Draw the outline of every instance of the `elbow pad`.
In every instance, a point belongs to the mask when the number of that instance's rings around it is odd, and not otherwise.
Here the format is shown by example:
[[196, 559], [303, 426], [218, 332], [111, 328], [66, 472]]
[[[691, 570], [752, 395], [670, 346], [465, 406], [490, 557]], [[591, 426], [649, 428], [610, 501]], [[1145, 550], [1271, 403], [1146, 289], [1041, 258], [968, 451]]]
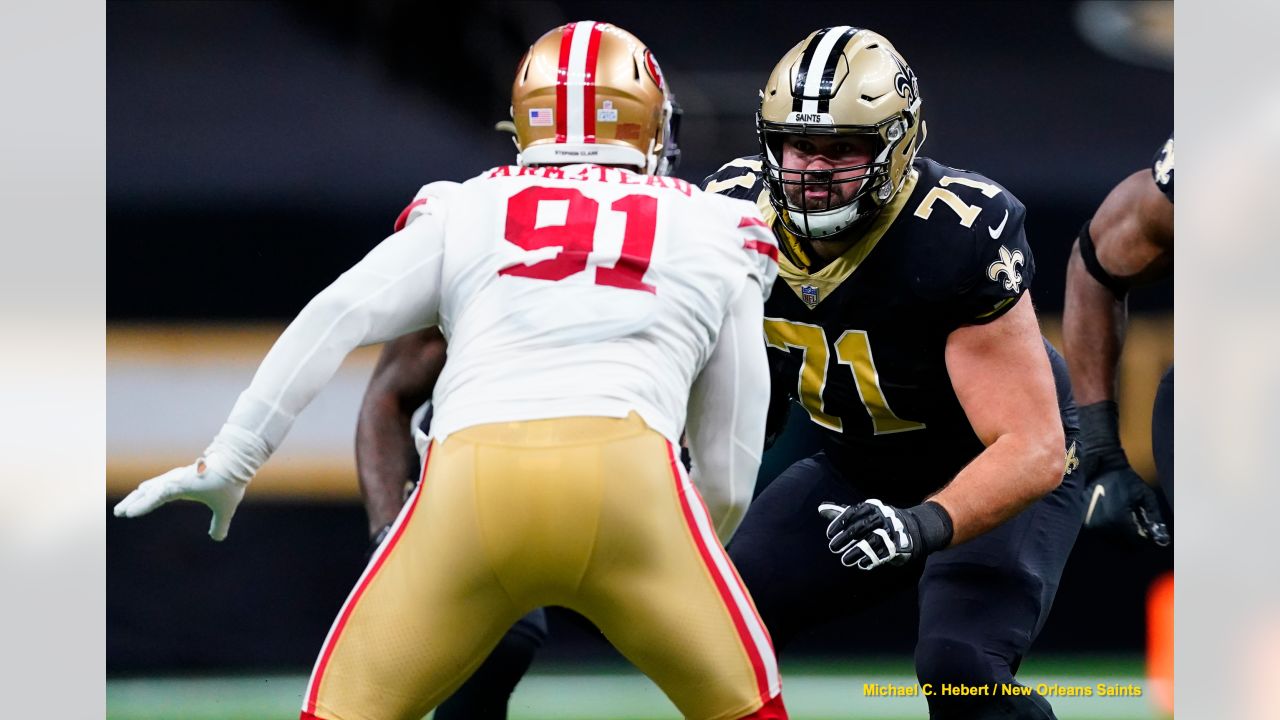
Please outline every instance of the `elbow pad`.
[[1082, 227], [1078, 236], [1078, 244], [1083, 262], [1090, 275], [1098, 282], [1112, 292], [1117, 299], [1122, 299], [1126, 296], [1129, 289], [1129, 284], [1127, 280], [1115, 277], [1106, 271], [1097, 258], [1096, 251], [1090, 232], [1091, 219], [1086, 221]]

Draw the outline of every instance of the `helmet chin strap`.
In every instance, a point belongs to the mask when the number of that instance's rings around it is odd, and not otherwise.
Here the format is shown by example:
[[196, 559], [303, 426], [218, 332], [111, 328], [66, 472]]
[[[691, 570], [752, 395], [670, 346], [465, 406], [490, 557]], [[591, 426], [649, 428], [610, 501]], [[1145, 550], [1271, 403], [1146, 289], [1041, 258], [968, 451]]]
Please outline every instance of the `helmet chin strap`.
[[853, 203], [846, 206], [832, 210], [817, 212], [810, 212], [795, 210], [789, 210], [789, 214], [797, 215], [804, 219], [803, 234], [812, 239], [824, 239], [835, 235], [854, 225], [864, 214], [858, 211], [860, 203]]
[[[790, 206], [790, 202], [785, 202], [788, 217], [786, 219], [792, 230], [805, 237], [813, 239], [824, 239], [835, 235], [851, 227], [867, 213], [860, 212], [861, 200], [838, 208], [822, 211], [808, 211]], [[765, 147], [771, 166], [782, 167], [772, 148], [767, 145]], [[886, 158], [890, 149], [886, 147], [875, 160], [879, 162]], [[769, 170], [776, 173], [780, 176], [780, 171]], [[866, 184], [867, 179], [861, 181]]]

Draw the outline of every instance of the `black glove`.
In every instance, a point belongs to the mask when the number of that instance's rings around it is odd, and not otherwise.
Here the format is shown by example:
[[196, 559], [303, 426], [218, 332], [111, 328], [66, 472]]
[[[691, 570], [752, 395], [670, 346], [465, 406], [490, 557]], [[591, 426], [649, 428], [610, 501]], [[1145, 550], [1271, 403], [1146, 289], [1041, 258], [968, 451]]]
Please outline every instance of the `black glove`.
[[393, 523], [388, 523], [378, 530], [371, 538], [370, 543], [365, 554], [365, 562], [366, 566], [371, 561], [374, 554], [380, 546], [386, 539], [390, 533]]
[[1099, 529], [1118, 534], [1137, 541], [1149, 541], [1161, 547], [1169, 545], [1171, 538], [1161, 510], [1156, 492], [1133, 470], [1119, 441], [1117, 405], [1113, 401], [1103, 401], [1078, 408], [1081, 428], [1080, 441], [1083, 451], [1078, 470], [1084, 477], [1085, 527], [1091, 530]]
[[883, 564], [902, 565], [915, 561], [922, 561], [925, 556], [950, 544], [954, 531], [949, 513], [939, 504], [931, 501], [906, 509], [887, 506], [874, 498], [854, 506], [846, 506], [833, 503], [822, 503], [818, 509], [822, 516], [831, 521], [826, 530], [830, 550], [840, 556], [844, 565], [869, 571]]

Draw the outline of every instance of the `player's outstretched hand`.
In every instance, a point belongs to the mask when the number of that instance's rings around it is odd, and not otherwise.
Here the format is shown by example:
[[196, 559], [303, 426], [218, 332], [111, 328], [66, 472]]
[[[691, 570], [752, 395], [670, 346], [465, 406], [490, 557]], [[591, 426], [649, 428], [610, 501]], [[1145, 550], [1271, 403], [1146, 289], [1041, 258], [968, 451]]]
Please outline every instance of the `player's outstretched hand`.
[[1116, 534], [1138, 542], [1150, 542], [1161, 547], [1169, 546], [1171, 539], [1155, 490], [1142, 479], [1122, 457], [1120, 462], [1111, 462], [1106, 469], [1093, 469], [1092, 475], [1086, 475], [1085, 500], [1086, 513], [1083, 521], [1086, 528]]
[[884, 564], [901, 565], [907, 563], [920, 545], [918, 524], [912, 514], [886, 505], [874, 498], [854, 506], [845, 506], [826, 502], [819, 506], [819, 514], [831, 521], [826, 530], [830, 551], [840, 556], [843, 565], [869, 571]]
[[191, 465], [176, 468], [144, 482], [114, 507], [115, 517], [139, 517], [172, 500], [194, 500], [208, 506], [213, 512], [208, 534], [214, 541], [221, 541], [226, 537], [231, 520], [248, 484], [235, 477], [224, 454], [212, 450]]

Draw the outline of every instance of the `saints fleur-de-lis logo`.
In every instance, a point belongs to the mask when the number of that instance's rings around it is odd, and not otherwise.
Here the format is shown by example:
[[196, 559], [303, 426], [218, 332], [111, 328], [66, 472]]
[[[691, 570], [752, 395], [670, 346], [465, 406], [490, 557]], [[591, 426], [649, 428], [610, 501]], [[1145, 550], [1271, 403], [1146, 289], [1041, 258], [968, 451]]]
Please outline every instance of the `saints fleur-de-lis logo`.
[[889, 55], [899, 70], [894, 79], [894, 84], [896, 92], [907, 101], [910, 106], [919, 97], [918, 80], [911, 68], [904, 63], [894, 52], [888, 52]]
[[1023, 279], [1016, 266], [1024, 264], [1024, 257], [1020, 250], [1011, 251], [1005, 246], [1001, 246], [998, 252], [1000, 259], [989, 266], [987, 272], [989, 278], [994, 281], [998, 281], [1001, 274], [1005, 275], [1004, 288], [1010, 291], [1017, 292]]
[[1066, 453], [1065, 461], [1064, 476], [1070, 474], [1079, 467], [1080, 461], [1077, 455], [1077, 446], [1074, 440]]

